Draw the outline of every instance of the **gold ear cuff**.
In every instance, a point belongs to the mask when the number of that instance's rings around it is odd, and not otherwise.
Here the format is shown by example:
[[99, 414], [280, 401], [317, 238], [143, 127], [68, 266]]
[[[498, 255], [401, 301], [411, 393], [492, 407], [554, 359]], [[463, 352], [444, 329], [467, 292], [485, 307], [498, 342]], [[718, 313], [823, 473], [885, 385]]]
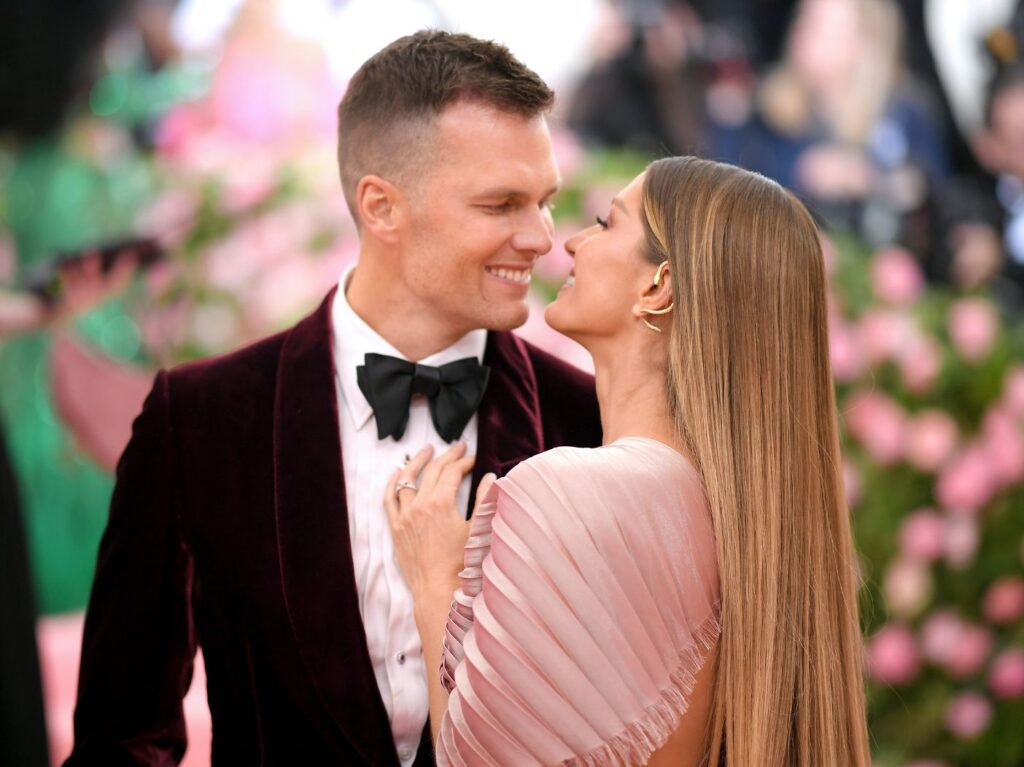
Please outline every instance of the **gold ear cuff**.
[[[641, 309], [641, 313], [649, 315], [664, 315], [670, 313], [674, 306], [674, 302], [667, 307], [662, 309]], [[653, 280], [654, 286], [659, 286], [662, 279], [665, 268], [669, 265], [669, 261], [664, 261], [659, 265]], [[645, 325], [654, 332], [662, 333], [661, 329], [651, 323], [645, 318], [641, 318]]]

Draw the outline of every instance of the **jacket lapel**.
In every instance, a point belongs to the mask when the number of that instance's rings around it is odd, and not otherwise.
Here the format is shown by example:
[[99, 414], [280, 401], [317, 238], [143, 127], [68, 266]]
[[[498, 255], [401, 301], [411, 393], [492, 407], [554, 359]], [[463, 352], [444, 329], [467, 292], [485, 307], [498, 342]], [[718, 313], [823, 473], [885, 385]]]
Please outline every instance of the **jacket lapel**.
[[509, 332], [489, 332], [483, 363], [491, 368], [490, 380], [478, 413], [477, 460], [475, 464], [468, 512], [472, 512], [477, 487], [484, 474], [492, 472], [501, 477], [517, 464], [545, 449], [541, 415], [535, 373], [524, 343], [520, 338]]
[[291, 629], [313, 684], [340, 730], [370, 764], [398, 765], [387, 716], [372, 669], [358, 603], [349, 535], [332, 350], [330, 312], [333, 290], [317, 311], [286, 333], [279, 361], [274, 416], [275, 509], [282, 583]]

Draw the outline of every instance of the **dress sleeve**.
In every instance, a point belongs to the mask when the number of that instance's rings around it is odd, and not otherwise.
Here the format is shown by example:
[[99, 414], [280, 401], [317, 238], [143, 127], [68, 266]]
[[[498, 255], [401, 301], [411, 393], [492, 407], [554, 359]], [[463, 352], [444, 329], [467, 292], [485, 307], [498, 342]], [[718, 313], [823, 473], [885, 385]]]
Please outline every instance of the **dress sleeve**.
[[456, 592], [445, 635], [440, 679], [451, 693], [436, 748], [440, 765], [625, 765], [645, 762], [674, 733], [688, 705], [696, 674], [718, 637], [718, 581], [713, 530], [698, 475], [682, 457], [666, 446], [647, 440], [632, 440], [592, 450], [562, 447], [528, 460], [495, 485], [473, 518], [460, 591]]

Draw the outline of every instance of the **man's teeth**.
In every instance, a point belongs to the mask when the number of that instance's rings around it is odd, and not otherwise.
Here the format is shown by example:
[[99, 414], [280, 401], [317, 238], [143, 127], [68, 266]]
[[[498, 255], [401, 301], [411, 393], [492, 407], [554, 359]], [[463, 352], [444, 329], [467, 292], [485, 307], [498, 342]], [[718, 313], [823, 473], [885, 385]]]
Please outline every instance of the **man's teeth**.
[[532, 275], [530, 270], [514, 270], [502, 268], [496, 268], [488, 267], [487, 272], [504, 279], [523, 284], [530, 284]]
[[563, 286], [564, 287], [572, 287], [575, 283], [575, 275], [570, 274], [567, 278]]

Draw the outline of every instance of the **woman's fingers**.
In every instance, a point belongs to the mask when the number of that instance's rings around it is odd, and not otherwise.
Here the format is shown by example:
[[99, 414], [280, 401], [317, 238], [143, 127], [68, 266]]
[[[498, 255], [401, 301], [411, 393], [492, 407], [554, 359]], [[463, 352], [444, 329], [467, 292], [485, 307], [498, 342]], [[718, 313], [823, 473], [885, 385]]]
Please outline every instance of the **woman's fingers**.
[[436, 490], [450, 495], [453, 499], [463, 479], [473, 468], [475, 464], [475, 456], [464, 456], [443, 466], [436, 485]]
[[433, 488], [437, 483], [443, 469], [449, 464], [462, 458], [465, 454], [467, 447], [464, 442], [457, 442], [449, 448], [449, 449], [429, 463], [424, 470], [420, 482], [421, 488], [426, 489]]
[[400, 470], [400, 479], [419, 485], [418, 479], [421, 473], [432, 457], [434, 449], [431, 445], [427, 445], [414, 455]]

